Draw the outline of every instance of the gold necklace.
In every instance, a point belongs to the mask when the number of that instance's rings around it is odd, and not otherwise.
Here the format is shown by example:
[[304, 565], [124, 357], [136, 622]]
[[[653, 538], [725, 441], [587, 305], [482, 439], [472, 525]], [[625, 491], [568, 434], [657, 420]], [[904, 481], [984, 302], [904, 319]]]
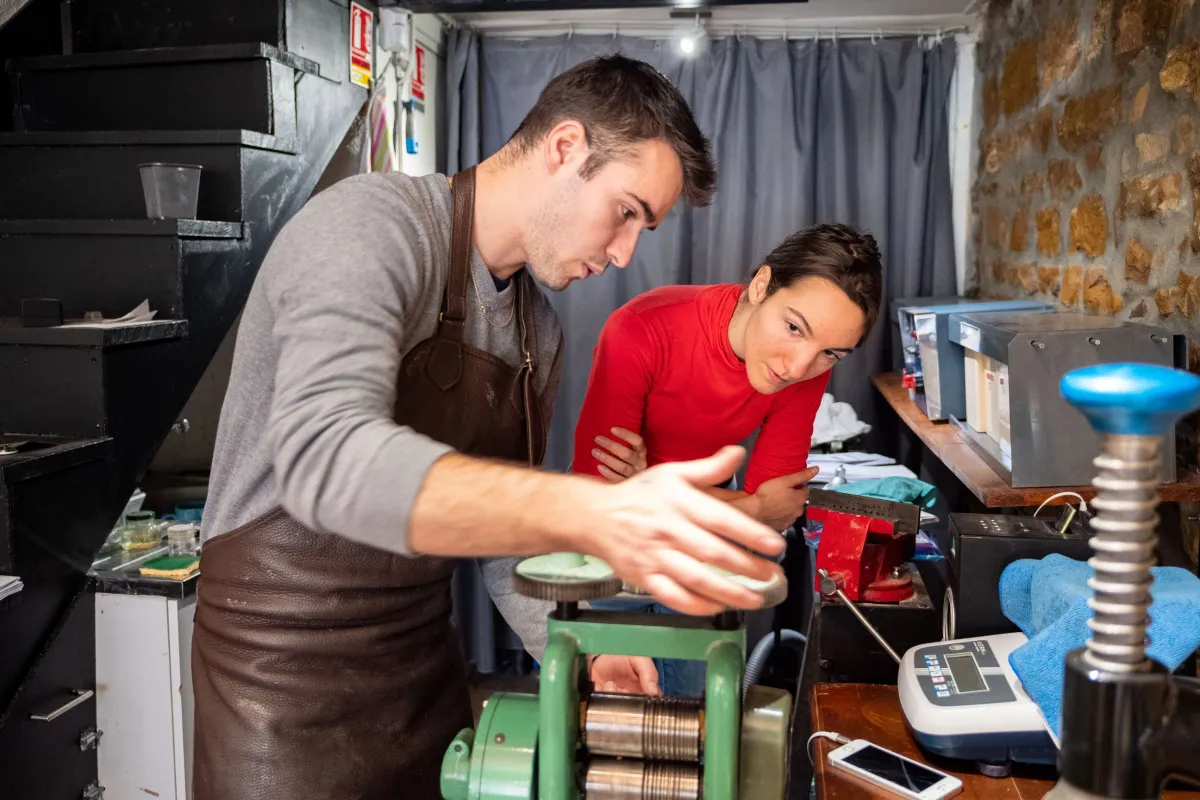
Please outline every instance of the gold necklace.
[[[516, 300], [515, 295], [511, 306], [508, 319], [502, 323], [498, 324], [493, 321], [488, 314], [487, 309], [483, 301], [480, 293], [472, 264], [470, 269], [472, 283], [477, 299], [479, 309], [485, 320], [490, 325], [496, 328], [503, 328], [508, 326], [512, 321], [515, 315]], [[514, 292], [516, 291], [516, 287], [514, 287]]]

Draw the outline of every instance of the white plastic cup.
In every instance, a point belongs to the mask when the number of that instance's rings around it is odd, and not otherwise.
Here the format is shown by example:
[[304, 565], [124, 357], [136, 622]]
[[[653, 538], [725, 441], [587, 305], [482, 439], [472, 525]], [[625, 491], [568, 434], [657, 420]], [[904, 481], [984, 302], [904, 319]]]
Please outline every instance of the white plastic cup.
[[148, 219], [195, 219], [197, 215], [199, 185], [202, 166], [194, 165], [153, 162], [139, 165]]

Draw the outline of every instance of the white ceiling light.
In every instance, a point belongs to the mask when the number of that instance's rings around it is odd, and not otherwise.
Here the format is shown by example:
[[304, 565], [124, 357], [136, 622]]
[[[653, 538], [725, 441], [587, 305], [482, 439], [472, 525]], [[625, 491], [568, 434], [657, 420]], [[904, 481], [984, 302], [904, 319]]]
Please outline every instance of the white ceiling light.
[[709, 43], [707, 28], [702, 24], [700, 15], [695, 15], [693, 23], [684, 30], [679, 37], [678, 44], [680, 50], [684, 55], [694, 57], [702, 54], [707, 51]]

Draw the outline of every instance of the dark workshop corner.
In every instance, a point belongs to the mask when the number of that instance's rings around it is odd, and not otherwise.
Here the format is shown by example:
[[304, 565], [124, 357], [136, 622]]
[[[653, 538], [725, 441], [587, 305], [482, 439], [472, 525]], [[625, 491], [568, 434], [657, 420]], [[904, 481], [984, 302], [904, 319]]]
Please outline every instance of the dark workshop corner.
[[[230, 333], [272, 237], [313, 192], [363, 104], [367, 93], [347, 80], [348, 3], [340, 0], [270, 0], [144, 3], [137, 0], [33, 0], [0, 28], [0, 50], [7, 58], [7, 80], [0, 82], [0, 271], [0, 377], [22, 390], [0, 392], [0, 441], [14, 452], [0, 457], [0, 572], [20, 575], [25, 589], [0, 604], [0, 798], [81, 797], [97, 790], [97, 751], [80, 745], [80, 736], [96, 726], [95, 650], [92, 569], [93, 559], [198, 386], [213, 397], [222, 393], [220, 370], [206, 371]], [[148, 220], [137, 164], [154, 160], [202, 165], [197, 220]], [[22, 299], [53, 297], [64, 321], [92, 312], [116, 319], [147, 299], [156, 319], [135, 329], [23, 327]], [[63, 725], [31, 722], [30, 715], [65, 704], [63, 686], [82, 692]]]

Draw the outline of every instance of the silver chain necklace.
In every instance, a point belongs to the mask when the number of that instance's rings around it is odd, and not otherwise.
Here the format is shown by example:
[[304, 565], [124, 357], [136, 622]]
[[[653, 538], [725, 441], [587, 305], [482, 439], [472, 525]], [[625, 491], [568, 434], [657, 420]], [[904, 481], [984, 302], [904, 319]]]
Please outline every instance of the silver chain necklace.
[[510, 308], [510, 312], [507, 319], [502, 323], [497, 324], [491, 318], [488, 313], [480, 292], [472, 264], [471, 275], [472, 283], [477, 299], [479, 309], [484, 318], [492, 327], [499, 328], [507, 327], [512, 321], [515, 315], [515, 309], [516, 305], [515, 298]]

